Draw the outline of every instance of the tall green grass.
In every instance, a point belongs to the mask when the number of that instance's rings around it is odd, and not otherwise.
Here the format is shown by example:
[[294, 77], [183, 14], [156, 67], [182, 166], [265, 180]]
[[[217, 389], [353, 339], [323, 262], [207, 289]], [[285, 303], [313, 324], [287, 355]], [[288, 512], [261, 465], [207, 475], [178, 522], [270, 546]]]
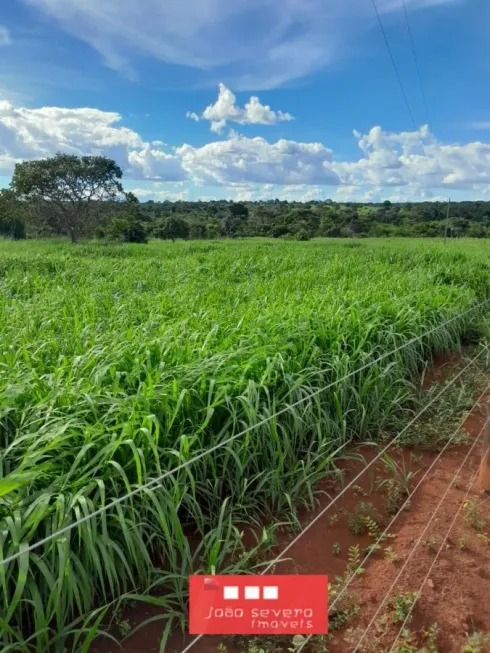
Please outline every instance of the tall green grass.
[[5, 558], [283, 408], [304, 398], [301, 404], [116, 507], [0, 568], [0, 651], [28, 652], [84, 650], [100, 626], [103, 613], [93, 611], [126, 594], [162, 584], [167, 592], [158, 600], [178, 618], [185, 613], [187, 575], [192, 569], [221, 570], [232, 564], [246, 567], [240, 524], [269, 521], [286, 513], [294, 520], [298, 506], [314, 504], [316, 482], [334, 470], [333, 450], [351, 438], [375, 437], [379, 430], [397, 421], [415, 397], [414, 375], [432, 351], [443, 352], [457, 347], [463, 334], [477, 334], [484, 309], [475, 310], [398, 353], [324, 392], [316, 391], [388, 351], [454, 317], [490, 296], [490, 268], [485, 262], [486, 242], [474, 247], [469, 257], [463, 244], [447, 247], [432, 243], [350, 243], [249, 241], [226, 243], [152, 243], [147, 246], [66, 245], [62, 243], [0, 243], [0, 558]]

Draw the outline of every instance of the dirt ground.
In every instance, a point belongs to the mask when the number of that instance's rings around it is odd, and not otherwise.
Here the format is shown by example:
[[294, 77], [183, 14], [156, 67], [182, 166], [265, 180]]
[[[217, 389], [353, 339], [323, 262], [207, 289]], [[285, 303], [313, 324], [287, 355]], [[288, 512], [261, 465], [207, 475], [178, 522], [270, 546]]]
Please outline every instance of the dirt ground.
[[[413, 608], [413, 613], [393, 651], [397, 653], [431, 653], [490, 652], [490, 635], [485, 642], [485, 633], [490, 633], [490, 496], [481, 493], [473, 481], [480, 465], [481, 441], [476, 444], [458, 473], [474, 441], [480, 434], [486, 418], [486, 404], [490, 398], [488, 391], [476, 409], [469, 414], [462, 427], [468, 436], [467, 441], [444, 452], [414, 494], [408, 510], [401, 511], [389, 531], [389, 535], [363, 564], [366, 548], [373, 544], [394, 516], [387, 511], [389, 497], [388, 486], [378, 487], [379, 480], [394, 478], [384, 462], [374, 464], [308, 531], [288, 553], [287, 560], [276, 566], [275, 573], [328, 574], [332, 587], [330, 603], [350, 570], [362, 564], [363, 574], [354, 576], [346, 593], [329, 616], [332, 629], [325, 648], [320, 640], [314, 639], [303, 649], [304, 653], [353, 651], [358, 641], [363, 637], [359, 651], [373, 653], [390, 651], [413, 600], [411, 593], [422, 591]], [[216, 653], [220, 644], [227, 653], [268, 653], [292, 650], [291, 638], [258, 641], [204, 636], [192, 649], [196, 653]], [[161, 622], [155, 621], [126, 639], [120, 648], [107, 640], [90, 649], [92, 653], [147, 653], [158, 651], [162, 630]], [[415, 447], [391, 449], [388, 454], [403, 468], [405, 479], [413, 471], [409, 486], [413, 489], [437, 457], [439, 453]], [[459, 355], [436, 358], [424, 381], [425, 388], [442, 382], [454, 373]], [[125, 617], [133, 625], [159, 614], [158, 609], [142, 605], [131, 609]], [[349, 460], [342, 463], [344, 487], [364, 468], [362, 461]], [[166, 651], [180, 651], [192, 639], [175, 634], [167, 644]], [[277, 553], [295, 536], [283, 533], [278, 536]], [[369, 462], [376, 455], [372, 447], [364, 447], [359, 450]], [[365, 533], [365, 515], [374, 517], [375, 527]], [[325, 484], [324, 490], [332, 495], [342, 487]], [[330, 502], [326, 494], [319, 502], [318, 512]], [[308, 523], [317, 512], [302, 515], [302, 523]], [[425, 585], [424, 580], [437, 555], [437, 559]], [[460, 512], [448, 535], [448, 530], [460, 507]], [[447, 490], [447, 495], [438, 510], [438, 505]], [[428, 522], [429, 527], [416, 547]], [[405, 562], [407, 566], [395, 582]]]
[[[467, 634], [490, 632], [490, 499], [479, 492], [474, 482], [480, 461], [480, 447], [475, 447], [458, 475], [459, 470], [471, 445], [471, 439], [469, 445], [446, 452], [414, 496], [411, 510], [398, 519], [393, 549], [399, 559], [395, 561], [378, 556], [367, 567], [365, 574], [353, 584], [353, 590], [357, 595], [360, 608], [359, 616], [351, 624], [347, 639], [344, 632], [335, 637], [330, 649], [341, 652], [353, 650], [352, 642], [357, 643], [395, 581], [404, 562], [411, 554], [430, 520], [430, 525], [388, 597], [399, 597], [408, 592], [421, 591], [421, 597], [415, 605], [411, 620], [407, 625], [417, 636], [413, 638], [421, 647], [424, 641], [419, 635], [438, 624], [437, 650], [446, 653], [459, 653], [467, 642]], [[395, 640], [402, 624], [394, 621], [397, 616], [393, 608], [388, 606], [386, 602], [365, 639], [363, 650], [389, 651]], [[464, 428], [472, 438], [478, 436], [485, 421], [485, 410], [480, 408], [467, 419]], [[441, 546], [442, 550], [425, 584], [425, 579]], [[464, 506], [450, 531], [451, 524], [462, 505]], [[441, 506], [437, 509], [448, 487], [449, 491]], [[490, 650], [490, 643], [481, 650]], [[402, 637], [398, 645], [408, 638]]]

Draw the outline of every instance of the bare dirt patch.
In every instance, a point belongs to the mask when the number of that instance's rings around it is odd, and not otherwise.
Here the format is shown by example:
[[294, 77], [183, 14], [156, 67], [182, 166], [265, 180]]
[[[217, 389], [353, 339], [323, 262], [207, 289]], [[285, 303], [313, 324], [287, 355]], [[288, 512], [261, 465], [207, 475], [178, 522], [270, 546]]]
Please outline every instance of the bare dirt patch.
[[[485, 421], [485, 408], [478, 408], [466, 420], [464, 427], [470, 437], [469, 444], [446, 452], [414, 496], [412, 510], [399, 518], [393, 548], [399, 559], [395, 563], [381, 557], [373, 560], [362, 577], [352, 583], [360, 608], [359, 615], [351, 622], [349, 633], [341, 632], [334, 637], [331, 649], [339, 652], [350, 651], [364, 633], [397, 576], [404, 560], [408, 558], [430, 519], [431, 524], [389, 596], [395, 601], [395, 606], [386, 602], [364, 640], [362, 650], [389, 651], [404, 620], [397, 620], [396, 610], [408, 593], [422, 590], [421, 597], [415, 604], [412, 617], [406, 626], [411, 630], [398, 641], [399, 650], [415, 651], [424, 645], [423, 633], [437, 626], [438, 634], [435, 640], [438, 651], [450, 653], [460, 652], [467, 641], [467, 634], [490, 632], [490, 609], [488, 603], [490, 572], [490, 500], [479, 492], [474, 481], [480, 462], [480, 447], [476, 446], [459, 474], [458, 470], [466, 455], [472, 439], [478, 436]], [[423, 589], [422, 584], [457, 512], [463, 503], [465, 504]], [[449, 493], [437, 512], [435, 510], [449, 486]], [[465, 500], [469, 485], [473, 486]], [[409, 648], [409, 638], [413, 648]]]

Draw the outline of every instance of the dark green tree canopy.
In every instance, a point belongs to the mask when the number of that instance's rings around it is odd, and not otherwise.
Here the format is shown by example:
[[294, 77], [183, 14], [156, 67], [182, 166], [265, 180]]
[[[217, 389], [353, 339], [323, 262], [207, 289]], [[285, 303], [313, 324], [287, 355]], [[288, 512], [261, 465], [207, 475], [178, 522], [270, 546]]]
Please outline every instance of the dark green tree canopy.
[[305, 233], [309, 238], [320, 237], [437, 237], [443, 237], [446, 230], [449, 237], [467, 237], [490, 238], [490, 202], [455, 202], [450, 204], [450, 219], [447, 219], [448, 202], [435, 202], [395, 203], [388, 200], [381, 203], [338, 203], [331, 200], [300, 202], [274, 200], [233, 202], [224, 200], [196, 201], [181, 200], [174, 202], [166, 201], [160, 202], [141, 202], [141, 209], [148, 217], [150, 230], [158, 237], [168, 237], [168, 231], [160, 229], [162, 217], [180, 218], [188, 225], [190, 239], [201, 238], [212, 239], [221, 237], [230, 238], [259, 236], [281, 238], [294, 238]]
[[125, 242], [144, 243], [148, 242], [148, 228], [149, 219], [147, 215], [141, 210], [141, 206], [136, 196], [129, 191], [126, 195], [126, 203], [118, 207], [119, 210], [110, 216], [105, 229], [101, 226], [98, 229], [98, 235], [111, 240], [117, 240]]
[[122, 170], [113, 160], [102, 156], [79, 156], [58, 153], [55, 157], [36, 161], [26, 161], [16, 165], [11, 184], [11, 189], [20, 200], [48, 204], [52, 214], [52, 218], [58, 229], [68, 234], [74, 243], [89, 227], [94, 215], [93, 209], [103, 201], [116, 201], [125, 197], [121, 182]]
[[186, 239], [189, 237], [189, 228], [187, 222], [181, 218], [172, 216], [157, 219], [153, 226], [152, 231], [153, 236], [159, 239], [170, 239], [174, 241], [179, 238]]
[[23, 211], [24, 207], [18, 203], [12, 190], [6, 189], [0, 190], [0, 236], [6, 237], [11, 239], [18, 240], [25, 238], [25, 225]]

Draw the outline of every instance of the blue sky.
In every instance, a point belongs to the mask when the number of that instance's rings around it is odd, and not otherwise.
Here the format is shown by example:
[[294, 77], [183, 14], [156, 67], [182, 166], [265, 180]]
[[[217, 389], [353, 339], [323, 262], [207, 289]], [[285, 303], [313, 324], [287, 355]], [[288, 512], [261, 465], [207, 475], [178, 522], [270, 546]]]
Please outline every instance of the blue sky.
[[77, 153], [103, 153], [116, 159], [125, 170], [125, 185], [144, 199], [227, 197], [233, 199], [287, 198], [294, 199], [397, 200], [487, 198], [490, 187], [490, 51], [487, 35], [490, 24], [489, 0], [405, 0], [417, 55], [426, 102], [422, 98], [401, 0], [375, 0], [414, 117], [414, 123], [404, 102], [371, 0], [104, 0], [12, 0], [0, 10], [0, 185], [7, 186], [14, 164], [22, 159], [49, 156], [59, 150]]

